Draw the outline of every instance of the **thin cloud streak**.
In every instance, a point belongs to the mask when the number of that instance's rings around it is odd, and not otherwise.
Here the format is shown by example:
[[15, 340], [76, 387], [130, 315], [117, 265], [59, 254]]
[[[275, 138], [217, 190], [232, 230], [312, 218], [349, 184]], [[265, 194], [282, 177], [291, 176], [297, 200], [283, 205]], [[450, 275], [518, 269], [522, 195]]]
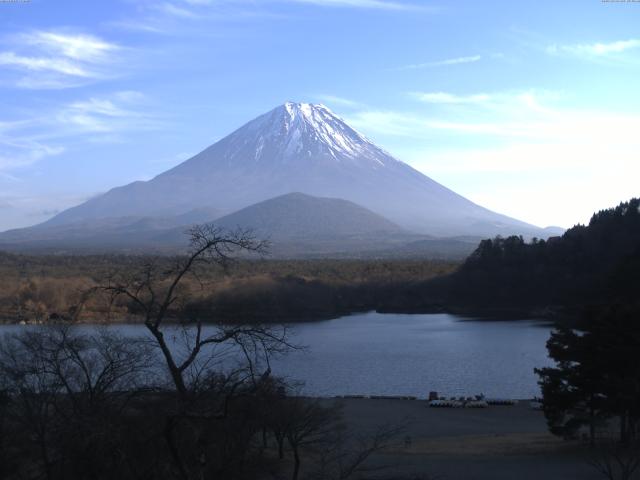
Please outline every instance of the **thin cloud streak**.
[[[363, 108], [350, 114], [349, 118], [358, 128], [372, 130], [384, 135], [422, 138], [427, 130], [447, 130], [475, 134], [483, 134], [508, 137], [520, 136], [525, 137], [531, 134], [530, 125], [548, 120], [557, 111], [544, 105], [545, 101], [557, 100], [562, 97], [560, 93], [543, 90], [529, 90], [527, 91], [511, 91], [462, 95], [445, 92], [412, 92], [408, 95], [416, 100], [434, 106], [427, 116], [418, 112], [409, 113], [398, 111], [390, 111], [372, 110]], [[461, 122], [459, 118], [469, 119]], [[451, 113], [455, 117], [449, 120]]]
[[[62, 144], [69, 139], [78, 139], [82, 142], [92, 142], [98, 139], [102, 143], [112, 143], [121, 141], [121, 136], [135, 132], [155, 130], [165, 125], [159, 120], [141, 110], [144, 105], [144, 97], [141, 93], [133, 91], [121, 91], [108, 96], [94, 97], [69, 103], [51, 111], [32, 115], [30, 121], [16, 122], [0, 122], [0, 172], [5, 173], [14, 169], [29, 166], [49, 157], [59, 155], [67, 150]], [[87, 137], [87, 133], [101, 136], [99, 137]]]
[[198, 16], [195, 12], [168, 2], [165, 2], [152, 7], [162, 13], [173, 16], [181, 18], [190, 19], [198, 18]]
[[[627, 169], [637, 164], [640, 139], [635, 133], [640, 129], [640, 114], [586, 109], [564, 108], [546, 104], [532, 92], [500, 94], [500, 103], [495, 104], [496, 109], [486, 114], [491, 105], [455, 104], [464, 111], [465, 121], [459, 121], [459, 112], [453, 112], [453, 116], [449, 118], [440, 114], [421, 115], [390, 111], [358, 111], [349, 118], [361, 130], [372, 131], [389, 136], [407, 136], [417, 139], [452, 133], [458, 138], [471, 139], [475, 136], [481, 136], [495, 146], [489, 147], [451, 147], [440, 149], [439, 158], [444, 160], [434, 162], [433, 168], [439, 171], [454, 172], [488, 171], [501, 172], [548, 171], [562, 168], [573, 170], [584, 168], [597, 169], [604, 157], [608, 159], [609, 165]], [[545, 99], [545, 92], [539, 95]]]
[[144, 95], [139, 92], [131, 91], [123, 92], [117, 92], [105, 97], [92, 97], [86, 100], [73, 102], [61, 108], [55, 116], [60, 124], [68, 126], [68, 130], [62, 129], [57, 131], [58, 136], [68, 135], [73, 136], [82, 133], [112, 134], [125, 133], [132, 131], [142, 131], [155, 130], [163, 124], [151, 115], [140, 110], [140, 104], [144, 102]]
[[9, 49], [0, 52], [0, 66], [4, 66], [18, 72], [19, 77], [10, 77], [10, 81], [15, 87], [32, 89], [67, 88], [79, 86], [100, 79], [110, 77], [105, 68], [115, 62], [114, 53], [121, 50], [120, 46], [106, 41], [94, 35], [61, 33], [50, 31], [37, 30], [9, 37], [6, 43], [10, 45]]
[[475, 104], [488, 102], [491, 98], [491, 96], [487, 94], [459, 95], [443, 92], [413, 92], [411, 95], [422, 102], [438, 104]]
[[351, 108], [361, 108], [365, 106], [361, 103], [353, 100], [338, 96], [329, 94], [321, 94], [313, 96], [316, 98], [323, 102], [324, 102], [342, 107]]
[[[174, 2], [166, 1], [161, 3], [147, 2], [142, 2], [140, 6], [141, 14], [136, 17], [111, 21], [104, 24], [118, 29], [143, 33], [170, 36], [186, 35], [193, 36], [212, 35], [211, 29], [207, 27], [207, 22], [215, 22], [223, 24], [255, 20], [290, 18], [288, 15], [272, 12], [262, 8], [258, 8], [253, 1], [245, 0], [183, 0]], [[264, 1], [265, 5], [272, 2]]]
[[[139, 6], [142, 13], [138, 18], [128, 18], [109, 22], [106, 24], [120, 29], [151, 34], [168, 35], [194, 34], [193, 25], [200, 22], [213, 21], [225, 23], [257, 19], [282, 19], [291, 18], [289, 14], [284, 14], [272, 11], [268, 6], [280, 4], [291, 4], [315, 6], [321, 8], [345, 8], [410, 12], [436, 13], [443, 10], [439, 7], [410, 2], [387, 0], [266, 0], [260, 3], [261, 8], [257, 8], [257, 3], [253, 0], [174, 0], [160, 2], [142, 1]], [[202, 29], [198, 34], [211, 33]]]
[[547, 46], [546, 53], [553, 55], [569, 55], [584, 58], [598, 58], [618, 56], [628, 51], [640, 48], [640, 39], [630, 39], [605, 43], [580, 44], [560, 45], [555, 44]]
[[483, 57], [480, 55], [474, 55], [472, 56], [468, 56], [452, 58], [438, 61], [429, 62], [414, 64], [406, 65], [398, 68], [398, 70], [411, 70], [437, 67], [457, 65], [463, 64], [474, 63], [480, 61]]
[[[445, 109], [429, 115], [388, 111], [384, 112], [364, 111], [354, 115], [354, 124], [366, 133], [374, 131], [382, 135], [408, 137], [424, 143], [422, 150], [409, 149], [398, 157], [478, 203], [523, 219], [522, 212], [533, 212], [524, 220], [541, 225], [555, 224], [568, 227], [579, 221], [587, 221], [591, 213], [604, 205], [613, 205], [637, 194], [637, 179], [640, 175], [640, 138], [635, 134], [640, 128], [640, 114], [594, 109], [556, 106], [551, 100], [559, 98], [555, 92], [527, 92], [492, 93], [492, 100], [479, 104], [450, 104], [450, 115]], [[567, 204], [566, 191], [574, 192], [575, 203]], [[504, 207], [504, 198], [510, 198], [508, 209]], [[542, 202], [550, 208], [533, 208]], [[605, 185], [616, 185], [616, 189], [604, 188]]]
[[63, 58], [30, 57], [17, 55], [13, 52], [9, 51], [7, 52], [0, 52], [0, 65], [17, 67], [32, 71], [49, 71], [71, 76], [88, 77], [93, 76], [81, 66], [73, 62]]
[[109, 53], [121, 49], [117, 45], [107, 42], [93, 35], [81, 34], [64, 34], [47, 31], [36, 31], [29, 34], [20, 35], [20, 39], [25, 43], [31, 45], [36, 46], [55, 55], [60, 55], [67, 58], [90, 63], [98, 63], [107, 59]]
[[16, 139], [11, 142], [5, 141], [0, 137], [0, 173], [6, 173], [6, 171], [31, 165], [47, 157], [58, 155], [64, 152], [65, 148], [61, 146], [52, 146], [27, 139]]
[[370, 9], [394, 10], [403, 11], [411, 11], [434, 12], [438, 10], [433, 7], [413, 4], [379, 0], [281, 0], [291, 3], [297, 3], [310, 4], [325, 7], [346, 7]]

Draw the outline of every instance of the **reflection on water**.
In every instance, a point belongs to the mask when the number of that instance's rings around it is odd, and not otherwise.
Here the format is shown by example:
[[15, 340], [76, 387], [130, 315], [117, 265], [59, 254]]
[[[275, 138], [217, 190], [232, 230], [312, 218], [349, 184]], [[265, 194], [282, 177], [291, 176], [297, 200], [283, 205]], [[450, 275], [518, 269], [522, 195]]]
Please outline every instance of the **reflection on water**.
[[[427, 396], [430, 390], [446, 395], [472, 395], [482, 393], [488, 396], [500, 396], [518, 398], [529, 398], [540, 394], [532, 368], [550, 365], [545, 346], [551, 328], [538, 321], [469, 321], [449, 314], [388, 314], [366, 313], [326, 321], [291, 325], [292, 342], [308, 347], [303, 351], [296, 351], [274, 361], [272, 365], [274, 374], [304, 382], [303, 393], [313, 395], [341, 395], [346, 394]], [[115, 325], [110, 327], [127, 336], [147, 335], [143, 325]], [[0, 331], [14, 331], [26, 327], [2, 326]]]

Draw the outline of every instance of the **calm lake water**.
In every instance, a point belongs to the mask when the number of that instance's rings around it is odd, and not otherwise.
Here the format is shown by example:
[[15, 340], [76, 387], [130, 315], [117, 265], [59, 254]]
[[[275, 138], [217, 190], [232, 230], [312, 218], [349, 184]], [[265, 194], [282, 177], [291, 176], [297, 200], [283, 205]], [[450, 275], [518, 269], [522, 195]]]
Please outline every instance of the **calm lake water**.
[[[388, 314], [366, 313], [325, 321], [291, 325], [292, 342], [308, 347], [274, 360], [272, 366], [273, 374], [304, 382], [301, 392], [311, 395], [330, 396], [347, 394], [428, 396], [429, 391], [436, 391], [444, 395], [472, 395], [482, 393], [488, 396], [516, 398], [530, 398], [540, 394], [533, 368], [552, 364], [546, 353], [545, 343], [549, 336], [550, 328], [540, 321], [477, 321], [446, 314]], [[112, 326], [126, 335], [145, 335], [146, 331], [142, 325], [118, 325]], [[0, 332], [14, 331], [26, 327], [2, 326]]]

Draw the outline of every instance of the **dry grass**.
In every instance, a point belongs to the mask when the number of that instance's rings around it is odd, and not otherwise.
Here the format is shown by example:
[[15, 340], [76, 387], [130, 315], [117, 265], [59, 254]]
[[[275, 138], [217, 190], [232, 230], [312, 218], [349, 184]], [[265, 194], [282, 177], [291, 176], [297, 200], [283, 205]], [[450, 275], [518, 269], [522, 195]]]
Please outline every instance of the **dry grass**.
[[553, 453], [575, 449], [577, 445], [573, 442], [567, 442], [549, 433], [511, 433], [507, 434], [481, 435], [470, 435], [414, 440], [410, 446], [387, 451], [386, 453], [416, 455], [458, 455], [462, 456], [473, 455], [527, 455]]
[[[458, 266], [455, 262], [406, 260], [262, 260], [238, 262], [228, 271], [212, 266], [201, 269], [197, 278], [186, 278], [183, 287], [183, 294], [195, 314], [228, 321], [236, 318], [240, 321], [256, 319], [268, 321], [329, 317], [348, 312], [375, 308], [374, 303], [380, 299], [382, 292], [395, 292], [403, 288], [452, 271]], [[74, 316], [84, 292], [102, 283], [110, 275], [131, 273], [144, 263], [153, 262], [163, 268], [172, 265], [173, 258], [112, 255], [75, 256], [27, 256], [0, 253], [0, 322], [42, 322], [52, 318]], [[80, 321], [121, 320], [132, 319], [136, 315], [124, 301], [112, 306], [106, 296], [94, 295], [84, 305]]]

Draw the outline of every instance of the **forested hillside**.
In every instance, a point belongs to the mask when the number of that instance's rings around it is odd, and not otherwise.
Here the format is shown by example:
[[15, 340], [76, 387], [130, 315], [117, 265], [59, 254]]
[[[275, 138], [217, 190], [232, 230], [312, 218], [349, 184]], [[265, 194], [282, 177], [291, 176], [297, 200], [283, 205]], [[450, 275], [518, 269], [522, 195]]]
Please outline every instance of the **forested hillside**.
[[436, 282], [446, 298], [445, 303], [482, 306], [529, 307], [561, 306], [572, 307], [615, 303], [636, 304], [640, 277], [640, 199], [635, 198], [614, 208], [601, 211], [593, 215], [587, 226], [578, 225], [570, 229], [561, 237], [553, 237], [548, 240], [534, 240], [528, 243], [521, 237], [496, 238], [492, 240], [484, 240], [458, 271], [445, 280]]

